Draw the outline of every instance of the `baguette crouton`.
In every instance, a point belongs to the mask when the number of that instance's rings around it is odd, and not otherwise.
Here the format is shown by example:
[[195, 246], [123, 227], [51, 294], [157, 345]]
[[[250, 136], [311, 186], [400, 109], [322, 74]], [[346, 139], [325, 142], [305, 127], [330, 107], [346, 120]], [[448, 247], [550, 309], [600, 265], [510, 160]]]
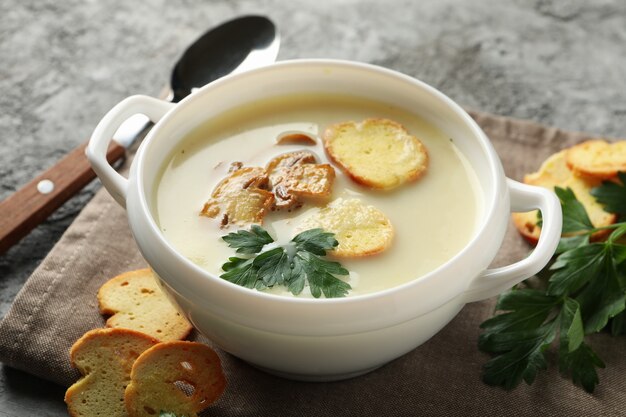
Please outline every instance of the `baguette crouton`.
[[626, 171], [626, 141], [620, 141], [613, 143], [597, 139], [599, 140], [590, 140], [571, 147], [566, 154], [566, 161], [567, 165], [576, 175], [595, 178], [596, 179], [609, 179], [615, 177], [619, 171]]
[[407, 130], [400, 124], [388, 119], [370, 118], [359, 123], [351, 122], [346, 122], [328, 126], [323, 135], [324, 147], [329, 157], [341, 167], [351, 179], [360, 184], [377, 189], [391, 189], [416, 180], [426, 171], [428, 164], [428, 155], [425, 147], [417, 138], [409, 134]]
[[127, 329], [96, 329], [88, 332], [75, 342], [70, 351], [70, 363], [79, 370], [83, 377], [66, 390], [65, 399], [68, 409], [69, 415], [73, 417], [98, 416], [117, 417], [127, 417], [124, 401], [124, 393], [129, 380], [133, 364], [142, 352], [157, 344], [157, 340], [142, 333]]
[[129, 384], [125, 391], [124, 400], [129, 417], [157, 417], [164, 410], [177, 416], [195, 417], [220, 397], [226, 386], [226, 381], [218, 355], [207, 345], [194, 342], [177, 341], [158, 344], [142, 353], [132, 367]]
[[97, 296], [101, 313], [107, 315], [111, 315], [106, 322], [107, 327], [125, 328], [142, 332], [151, 336], [160, 341], [182, 340], [188, 335], [192, 328], [191, 324], [177, 311], [159, 287], [151, 270], [145, 269], [126, 272], [111, 279], [101, 286]]
[[329, 255], [338, 257], [349, 258], [369, 256], [382, 252], [390, 246], [394, 232], [391, 222], [381, 211], [372, 206], [368, 206], [357, 199], [338, 199], [304, 220], [298, 229], [303, 231], [313, 228], [321, 228], [328, 232], [333, 232], [339, 244]]

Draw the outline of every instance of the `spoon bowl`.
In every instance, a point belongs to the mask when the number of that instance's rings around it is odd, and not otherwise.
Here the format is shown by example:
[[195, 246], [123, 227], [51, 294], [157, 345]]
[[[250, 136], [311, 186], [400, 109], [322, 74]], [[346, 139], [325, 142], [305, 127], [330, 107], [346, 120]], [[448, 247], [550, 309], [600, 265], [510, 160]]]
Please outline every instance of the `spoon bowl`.
[[208, 31], [187, 48], [179, 59], [172, 72], [170, 83], [171, 94], [169, 101], [178, 102], [197, 89], [223, 76], [228, 74], [266, 65], [275, 61], [278, 52], [279, 38], [275, 25], [265, 17], [252, 15], [236, 18]]

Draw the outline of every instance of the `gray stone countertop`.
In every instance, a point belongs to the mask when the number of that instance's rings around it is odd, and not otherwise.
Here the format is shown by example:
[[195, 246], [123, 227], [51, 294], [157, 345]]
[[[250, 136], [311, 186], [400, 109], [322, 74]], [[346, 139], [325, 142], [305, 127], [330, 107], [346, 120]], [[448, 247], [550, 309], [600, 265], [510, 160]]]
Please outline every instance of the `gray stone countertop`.
[[[161, 1], [4, 0], [0, 1], [0, 201], [87, 138], [104, 113], [124, 97], [137, 93], [157, 95], [169, 78], [170, 67], [187, 44], [206, 29], [236, 15], [258, 13], [272, 17], [283, 35], [279, 59], [322, 57], [348, 59], [378, 64], [409, 74], [436, 87], [466, 107], [519, 118], [525, 118], [566, 129], [586, 131], [600, 135], [626, 137], [626, 3], [622, 0], [497, 0], [475, 1], [451, 0], [340, 0], [264, 0]], [[18, 290], [99, 186], [95, 181], [0, 259], [0, 318], [5, 314]], [[0, 416], [64, 416], [63, 389], [6, 367], [0, 370]]]

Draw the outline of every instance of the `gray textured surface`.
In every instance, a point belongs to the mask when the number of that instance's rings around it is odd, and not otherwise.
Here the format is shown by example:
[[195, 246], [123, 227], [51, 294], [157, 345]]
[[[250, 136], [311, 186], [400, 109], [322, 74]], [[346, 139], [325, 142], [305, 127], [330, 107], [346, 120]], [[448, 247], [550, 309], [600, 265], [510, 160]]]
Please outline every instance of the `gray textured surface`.
[[[572, 130], [582, 130], [610, 136], [626, 136], [626, 3], [622, 0], [585, 2], [580, 0], [490, 1], [436, 0], [418, 1], [400, 0], [289, 1], [189, 0], [183, 2], [149, 1], [143, 2], [66, 0], [62, 1], [1, 0], [0, 13], [0, 200], [88, 137], [100, 117], [123, 97], [135, 93], [156, 95], [169, 76], [170, 67], [185, 45], [210, 26], [239, 14], [264, 13], [278, 23], [283, 39], [279, 58], [322, 57], [350, 59], [380, 64], [409, 74], [434, 85], [465, 106], [509, 116], [526, 118]], [[95, 184], [74, 199], [0, 259], [0, 317], [5, 314], [16, 292], [93, 193]], [[65, 416], [61, 390], [11, 369], [0, 371], [0, 416]]]

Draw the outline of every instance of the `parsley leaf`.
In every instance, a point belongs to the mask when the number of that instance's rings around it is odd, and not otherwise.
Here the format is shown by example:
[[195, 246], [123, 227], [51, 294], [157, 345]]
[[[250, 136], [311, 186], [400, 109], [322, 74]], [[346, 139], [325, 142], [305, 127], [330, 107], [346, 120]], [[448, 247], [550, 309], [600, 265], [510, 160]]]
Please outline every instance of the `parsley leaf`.
[[584, 342], [584, 332], [580, 306], [577, 301], [571, 298], [552, 297], [544, 295], [541, 291], [530, 289], [512, 290], [503, 296], [504, 302], [498, 304], [497, 308], [513, 310], [490, 318], [481, 325], [486, 331], [479, 340], [481, 350], [497, 355], [483, 366], [483, 379], [486, 384], [500, 386], [509, 389], [516, 387], [522, 380], [529, 384], [533, 383], [539, 371], [547, 368], [547, 361], [545, 353], [559, 334], [560, 369], [564, 373], [569, 373], [575, 383], [582, 385], [587, 391], [592, 392], [598, 382], [596, 367], [605, 367], [597, 356]]
[[545, 368], [547, 364], [543, 353], [555, 338], [557, 326], [554, 322], [546, 321], [559, 302], [557, 297], [549, 296], [538, 290], [532, 289], [522, 289], [505, 292], [499, 300], [496, 308], [507, 312], [496, 316], [482, 323], [481, 327], [486, 330], [479, 339], [479, 346], [481, 350], [498, 355], [484, 365], [483, 379], [487, 384], [501, 386], [507, 389], [515, 387], [523, 380], [530, 384], [534, 380], [538, 371]]
[[271, 250], [261, 253], [254, 259], [253, 264], [258, 270], [257, 275], [257, 279], [262, 280], [265, 286], [270, 287], [276, 284], [282, 284], [290, 279], [291, 269], [289, 258], [285, 250], [280, 247], [278, 247]]
[[[606, 366], [585, 340], [586, 336], [609, 327], [613, 335], [626, 334], [626, 246], [617, 242], [626, 232], [626, 223], [618, 223], [602, 229], [613, 229], [606, 241], [590, 243], [590, 236], [599, 230], [593, 226], [583, 206], [576, 198], [572, 190], [555, 187], [555, 191], [560, 200], [563, 213], [563, 234], [556, 252], [557, 256], [554, 262], [524, 284], [533, 288], [517, 288], [501, 295], [495, 308], [499, 313], [480, 324], [484, 331], [478, 342], [480, 349], [495, 356], [483, 366], [483, 380], [489, 384], [511, 389], [523, 381], [529, 384], [533, 382], [538, 372], [546, 368], [548, 363], [545, 353], [553, 343], [558, 344], [558, 360], [560, 372], [570, 376], [574, 383], [582, 386], [587, 392], [593, 392], [599, 381], [597, 369]], [[594, 195], [601, 197], [599, 201], [608, 205], [608, 209], [626, 216], [626, 187], [607, 182], [594, 190]], [[626, 182], [626, 174], [619, 174], [622, 182]]]
[[579, 247], [567, 251], [558, 256], [555, 263], [549, 268], [555, 272], [549, 280], [550, 283], [548, 288], [547, 293], [551, 295], [563, 295], [569, 292], [575, 291], [585, 284], [599, 273], [603, 266], [607, 255], [605, 244], [598, 243]]
[[172, 412], [168, 412], [162, 411], [159, 413], [159, 417], [187, 417], [183, 415], [179, 416]]
[[617, 174], [621, 184], [610, 181], [605, 181], [599, 186], [591, 190], [591, 193], [599, 203], [604, 205], [604, 210], [613, 213], [618, 214], [623, 217], [626, 216], [626, 189], [623, 184], [626, 184], [626, 173], [621, 172]]
[[222, 265], [222, 269], [226, 272], [220, 276], [220, 277], [238, 285], [240, 285], [249, 288], [254, 288], [257, 280], [256, 272], [253, 268], [253, 259], [247, 259], [234, 257], [230, 257], [228, 262]]
[[237, 252], [250, 256], [246, 258], [232, 257], [222, 265], [222, 278], [239, 285], [260, 290], [273, 287], [275, 285], [285, 285], [292, 294], [297, 295], [303, 291], [307, 283], [313, 297], [318, 298], [323, 294], [326, 298], [345, 297], [352, 286], [336, 276], [345, 276], [350, 273], [338, 263], [323, 258], [329, 250], [333, 250], [338, 244], [333, 234], [319, 229], [311, 229], [298, 234], [286, 245], [263, 251], [265, 245], [275, 241], [261, 226], [254, 225], [250, 231], [240, 230], [222, 237], [232, 248], [237, 248]]
[[529, 384], [533, 382], [539, 370], [548, 368], [544, 353], [556, 335], [554, 322], [534, 329], [507, 333], [494, 334], [492, 349], [487, 351], [501, 354], [492, 359], [484, 365], [483, 381], [490, 385], [495, 385], [510, 389], [518, 385], [523, 378]]
[[596, 368], [604, 368], [605, 364], [586, 343], [581, 343], [577, 349], [571, 352], [566, 351], [562, 345], [559, 355], [559, 367], [561, 372], [570, 374], [574, 383], [581, 385], [588, 392], [593, 392], [599, 381]]
[[565, 237], [561, 237], [559, 243], [555, 252], [555, 254], [560, 254], [573, 249], [589, 244], [589, 234], [583, 234], [579, 235]]
[[575, 195], [571, 188], [564, 189], [556, 186], [554, 190], [561, 202], [563, 217], [562, 233], [564, 234], [590, 230], [594, 228], [583, 205], [577, 200]]
[[540, 326], [546, 319], [548, 315], [557, 303], [557, 298], [552, 296], [545, 295], [543, 291], [531, 289], [524, 289], [520, 290], [513, 290], [502, 294], [496, 306], [497, 310], [509, 311], [510, 312], [495, 316], [482, 323], [480, 327], [487, 331], [480, 336], [479, 345], [482, 350], [493, 351], [489, 346], [489, 340], [493, 335], [505, 332], [529, 330]]
[[306, 275], [312, 295], [318, 299], [323, 291], [325, 298], [345, 297], [351, 288], [349, 284], [335, 277], [334, 275], [348, 275], [349, 272], [337, 262], [333, 262], [320, 258], [311, 252], [299, 251], [295, 257], [302, 260], [302, 269]]
[[292, 241], [296, 243], [296, 249], [310, 252], [316, 255], [323, 256], [325, 255], [327, 250], [331, 250], [338, 246], [338, 242], [332, 233], [325, 232], [321, 229], [317, 228], [315, 229], [311, 229], [303, 232], [294, 237]]
[[584, 332], [580, 306], [576, 301], [570, 298], [564, 300], [560, 314], [561, 327], [560, 332], [560, 344], [566, 353], [570, 353], [578, 349], [582, 343], [584, 338]]
[[291, 280], [287, 284], [288, 289], [292, 294], [296, 295], [300, 294], [303, 290], [305, 286], [306, 282], [306, 273], [304, 267], [304, 260], [300, 257], [296, 256], [293, 260], [292, 276]]
[[622, 312], [614, 317], [611, 322], [611, 332], [613, 336], [626, 335], [626, 311], [622, 311]]
[[258, 225], [253, 225], [250, 231], [244, 230], [240, 230], [222, 237], [222, 239], [228, 243], [230, 247], [237, 248], [236, 252], [243, 254], [252, 254], [260, 252], [264, 245], [274, 242], [268, 232]]
[[609, 319], [622, 312], [626, 306], [626, 292], [620, 286], [613, 259], [606, 257], [601, 272], [575, 297], [583, 309], [583, 317], [585, 325], [585, 333], [600, 332], [607, 324]]

